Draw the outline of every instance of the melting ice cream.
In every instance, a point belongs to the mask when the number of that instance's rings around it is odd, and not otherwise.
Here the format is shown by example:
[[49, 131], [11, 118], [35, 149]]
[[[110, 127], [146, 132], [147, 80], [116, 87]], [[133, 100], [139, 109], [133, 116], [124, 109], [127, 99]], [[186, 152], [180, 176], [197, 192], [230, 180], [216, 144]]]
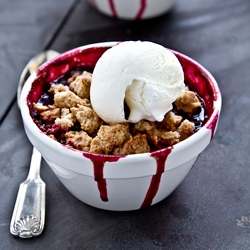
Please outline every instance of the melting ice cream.
[[[93, 108], [100, 117], [106, 122], [110, 124], [125, 122], [130, 122], [135, 123], [143, 119], [151, 121], [162, 121], [166, 113], [172, 109], [172, 104], [185, 86], [184, 81], [184, 74], [180, 63], [174, 54], [169, 50], [160, 45], [151, 42], [131, 41], [127, 41], [113, 47], [105, 52], [98, 61], [94, 69], [91, 87], [90, 91], [91, 101]], [[130, 110], [127, 120], [125, 117], [124, 102], [126, 103]]]

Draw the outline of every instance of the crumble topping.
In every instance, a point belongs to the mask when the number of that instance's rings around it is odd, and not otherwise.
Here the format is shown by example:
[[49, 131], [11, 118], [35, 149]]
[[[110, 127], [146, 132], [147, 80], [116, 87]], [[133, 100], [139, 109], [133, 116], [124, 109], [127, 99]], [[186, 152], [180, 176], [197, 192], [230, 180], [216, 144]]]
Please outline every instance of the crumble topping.
[[96, 113], [91, 106], [90, 97], [90, 90], [92, 74], [86, 71], [82, 73], [77, 72], [66, 80], [68, 85], [55, 82], [51, 83], [48, 93], [53, 96], [53, 105], [45, 105], [39, 101], [33, 104], [33, 109], [36, 113], [34, 119], [39, 128], [51, 138], [70, 147], [87, 152], [102, 154], [133, 154], [144, 153], [166, 147], [171, 146], [184, 140], [195, 132], [195, 125], [190, 117], [194, 117], [199, 112], [202, 104], [196, 94], [187, 87], [183, 89], [179, 96], [173, 104], [173, 110], [168, 112], [165, 116], [162, 122], [154, 122], [143, 120], [133, 124], [127, 123], [114, 124], [110, 125], [105, 123]]

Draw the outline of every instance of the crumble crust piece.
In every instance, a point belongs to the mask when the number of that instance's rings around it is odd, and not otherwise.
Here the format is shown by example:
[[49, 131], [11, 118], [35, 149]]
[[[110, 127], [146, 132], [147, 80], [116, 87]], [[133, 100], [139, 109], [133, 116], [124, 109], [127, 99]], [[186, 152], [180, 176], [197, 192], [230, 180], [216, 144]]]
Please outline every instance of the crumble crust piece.
[[148, 143], [147, 138], [145, 134], [138, 134], [133, 137], [132, 136], [123, 144], [119, 147], [115, 148], [113, 154], [117, 155], [122, 154], [134, 154], [150, 152], [150, 147]]
[[103, 121], [96, 113], [92, 108], [81, 105], [77, 105], [79, 106], [76, 109], [75, 107], [70, 109], [70, 110], [74, 115], [81, 125], [81, 128], [89, 134], [92, 134], [97, 131], [99, 127], [103, 124]]
[[180, 94], [174, 103], [178, 109], [183, 111], [187, 113], [193, 113], [195, 110], [201, 106], [201, 104], [195, 93], [192, 91], [190, 91], [188, 87], [185, 87], [181, 92]]
[[66, 140], [66, 144], [67, 144], [73, 147], [74, 148], [87, 152], [89, 152], [90, 148], [91, 140], [92, 142], [92, 137], [91, 137], [84, 131], [70, 131], [66, 133], [65, 134]]
[[75, 72], [67, 81], [70, 86], [70, 83], [74, 81], [76, 78], [77, 77], [81, 74], [79, 72]]
[[113, 125], [102, 125], [99, 130], [96, 137], [92, 139], [90, 150], [91, 153], [105, 154], [109, 154], [117, 147], [121, 146], [130, 136], [129, 130], [129, 126], [124, 124], [115, 124]]
[[45, 106], [38, 103], [33, 103], [33, 106], [34, 110], [38, 111], [39, 112], [45, 111], [48, 110], [48, 106]]
[[55, 123], [55, 124], [59, 125], [63, 128], [67, 129], [71, 128], [74, 124], [76, 120], [76, 118], [73, 113], [70, 112], [70, 109], [66, 108], [62, 108], [61, 111], [60, 118], [56, 118]]
[[132, 129], [135, 133], [137, 131], [143, 133], [144, 133], [153, 129], [154, 127], [155, 129], [155, 123], [148, 121], [142, 120], [132, 125]]
[[193, 134], [194, 126], [194, 124], [186, 119], [185, 119], [178, 128], [177, 131], [180, 135], [180, 141], [183, 141], [184, 140]]
[[177, 131], [173, 131], [161, 130], [154, 129], [149, 131], [148, 130], [147, 135], [148, 141], [155, 147], [153, 148], [157, 148], [160, 146], [165, 146], [163, 147], [171, 146], [178, 143], [179, 141], [180, 135]]
[[181, 123], [183, 118], [181, 117], [183, 116], [176, 115], [171, 111], [169, 111], [165, 116], [162, 122], [158, 123], [158, 126], [161, 128], [165, 129], [169, 131], [176, 131], [177, 127], [180, 126]]
[[90, 88], [92, 76], [93, 75], [86, 71], [85, 71], [81, 74], [83, 75], [76, 76], [74, 80], [70, 82], [69, 86], [71, 91], [72, 91], [81, 98], [83, 99], [85, 98], [90, 99]]
[[45, 121], [51, 121], [55, 120], [55, 119], [60, 117], [60, 108], [57, 107], [52, 105], [53, 106], [49, 105], [48, 108], [40, 113], [40, 118]]
[[51, 87], [50, 92], [53, 93], [54, 91], [54, 100], [55, 106], [57, 106], [59, 108], [68, 108], [77, 107], [77, 105], [81, 105], [90, 106], [90, 103], [88, 99], [82, 99], [74, 93], [73, 92], [69, 90], [69, 88], [61, 84], [54, 86], [55, 85], [54, 83]]

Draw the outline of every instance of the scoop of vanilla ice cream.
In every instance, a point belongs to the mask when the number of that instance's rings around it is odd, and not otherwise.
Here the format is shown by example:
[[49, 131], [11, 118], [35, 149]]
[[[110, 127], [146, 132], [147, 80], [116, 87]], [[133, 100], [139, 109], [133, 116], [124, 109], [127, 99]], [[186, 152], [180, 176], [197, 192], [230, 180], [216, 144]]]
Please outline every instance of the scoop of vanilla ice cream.
[[[90, 93], [91, 102], [93, 108], [100, 117], [106, 122], [110, 124], [125, 122], [130, 122], [135, 123], [143, 119], [151, 121], [162, 121], [166, 113], [172, 109], [172, 104], [185, 86], [184, 81], [184, 74], [180, 63], [174, 54], [169, 50], [160, 45], [151, 42], [131, 41], [120, 43], [120, 44], [109, 49], [101, 56], [96, 65], [93, 72]], [[125, 118], [124, 103], [125, 101], [130, 110], [128, 118]]]

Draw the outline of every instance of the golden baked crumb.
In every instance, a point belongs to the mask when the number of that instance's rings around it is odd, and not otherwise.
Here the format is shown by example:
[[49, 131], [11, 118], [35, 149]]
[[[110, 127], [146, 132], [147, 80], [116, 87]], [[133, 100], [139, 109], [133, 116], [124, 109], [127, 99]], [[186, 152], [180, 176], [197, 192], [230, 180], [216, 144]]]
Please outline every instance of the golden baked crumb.
[[178, 143], [180, 140], [179, 141], [180, 135], [178, 132], [174, 131], [175, 132], [171, 131], [166, 131], [161, 133], [160, 132], [159, 143], [161, 145], [169, 145], [171, 146]]
[[84, 71], [82, 74], [82, 75], [77, 76], [72, 82], [70, 82], [69, 86], [71, 91], [72, 91], [81, 98], [85, 98], [89, 99], [90, 97], [90, 88], [92, 76], [93, 75], [88, 72]]
[[92, 139], [85, 131], [70, 131], [66, 133], [65, 134], [66, 140], [66, 144], [67, 144], [77, 149], [87, 152], [89, 152], [90, 146]]
[[120, 124], [116, 124], [112, 125], [102, 125], [99, 130], [96, 137], [94, 138], [93, 139], [91, 143], [90, 152], [94, 153], [103, 154], [110, 154], [117, 147], [121, 146], [130, 136], [129, 130], [129, 126], [128, 125]]
[[60, 117], [60, 108], [54, 107], [48, 107], [48, 109], [46, 110], [41, 112], [40, 115], [41, 120], [47, 121], [51, 121], [55, 120], [55, 119]]
[[161, 130], [154, 129], [147, 132], [147, 136], [149, 143], [150, 143], [156, 148], [160, 146], [165, 146], [163, 147], [171, 146], [179, 142], [180, 135], [177, 131], [173, 131]]
[[191, 113], [195, 111], [195, 110], [201, 106], [201, 104], [195, 93], [192, 91], [190, 91], [187, 87], [183, 89], [178, 97], [175, 102], [174, 102], [177, 108], [178, 109], [183, 111], [187, 113]]
[[69, 90], [69, 87], [62, 84], [52, 84], [50, 87], [49, 92], [53, 94], [60, 92], [63, 92]]
[[129, 154], [134, 154], [145, 153], [150, 152], [150, 148], [145, 134], [138, 134], [133, 137], [132, 136], [123, 144], [119, 147], [115, 148], [113, 154], [117, 155], [120, 154], [126, 155]]
[[98, 129], [103, 123], [103, 121], [96, 113], [92, 108], [81, 105], [78, 105], [78, 107], [74, 107], [70, 109], [71, 111], [79, 122], [80, 122], [81, 126], [81, 128], [89, 134], [91, 135], [91, 134], [95, 133]]
[[52, 86], [50, 90], [51, 92], [54, 91], [54, 101], [55, 105], [59, 108], [70, 108], [75, 107], [78, 105], [90, 106], [90, 103], [88, 99], [82, 99], [66, 87], [61, 84], [57, 85], [57, 87], [53, 85]]
[[158, 123], [158, 126], [161, 128], [165, 129], [169, 131], [176, 131], [177, 127], [181, 124], [182, 118], [183, 120], [182, 116], [176, 115], [171, 111], [167, 113], [164, 118], [162, 122]]
[[39, 112], [45, 111], [48, 110], [48, 106], [45, 106], [38, 103], [34, 103], [33, 106], [34, 110], [38, 111]]
[[193, 134], [194, 126], [195, 128], [194, 124], [186, 119], [181, 123], [181, 124], [177, 130], [180, 135], [180, 141], [183, 141], [184, 140]]
[[134, 124], [132, 124], [132, 129], [134, 132], [135, 133], [136, 131], [144, 133], [155, 128], [155, 123], [148, 121], [142, 120]]
[[76, 78], [77, 77], [81, 74], [79, 72], [75, 72], [72, 76], [73, 77], [71, 77], [67, 80], [68, 84], [69, 84], [75, 80]]
[[56, 118], [55, 123], [55, 124], [59, 125], [63, 128], [68, 129], [73, 126], [76, 120], [76, 118], [73, 113], [70, 112], [70, 109], [66, 108], [62, 108], [61, 111], [60, 118]]

